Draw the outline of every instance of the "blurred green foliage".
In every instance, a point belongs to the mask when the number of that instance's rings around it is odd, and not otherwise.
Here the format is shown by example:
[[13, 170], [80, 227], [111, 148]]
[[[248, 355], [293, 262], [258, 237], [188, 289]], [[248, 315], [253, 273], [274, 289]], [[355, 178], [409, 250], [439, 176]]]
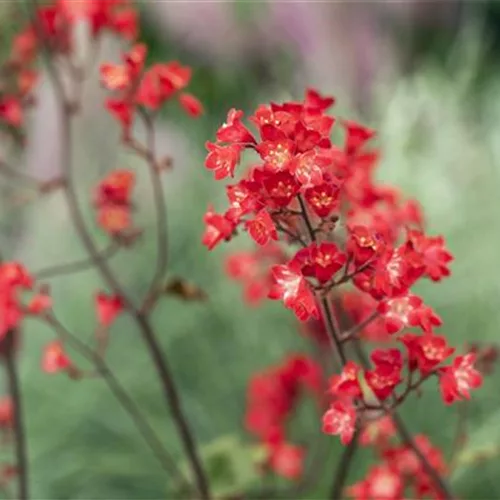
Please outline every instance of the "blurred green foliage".
[[[255, 311], [242, 304], [239, 287], [223, 276], [224, 247], [209, 254], [200, 242], [203, 212], [209, 202], [222, 206], [223, 190], [203, 167], [203, 141], [210, 139], [232, 105], [247, 109], [266, 96], [257, 60], [222, 70], [208, 65], [175, 45], [160, 45], [153, 32], [145, 31], [152, 61], [177, 58], [196, 67], [192, 91], [201, 97], [208, 112], [197, 124], [182, 117], [176, 108], [169, 109], [167, 117], [183, 128], [192, 143], [191, 174], [168, 192], [171, 276], [182, 276], [200, 285], [210, 296], [208, 303], [184, 303], [173, 299], [165, 300], [155, 313], [154, 322], [182, 393], [184, 406], [220, 489], [226, 490], [229, 484], [254, 481], [248, 458], [255, 452], [242, 428], [246, 382], [252, 373], [276, 361], [292, 349], [308, 349], [291, 315], [278, 304], [267, 302]], [[483, 52], [477, 31], [468, 33], [454, 47], [444, 65], [423, 61], [411, 75], [380, 89], [368, 121], [380, 131], [379, 142], [384, 154], [379, 177], [399, 186], [424, 204], [431, 234], [443, 233], [456, 257], [452, 278], [440, 285], [424, 284], [418, 290], [445, 320], [443, 330], [457, 346], [466, 341], [499, 341], [499, 295], [498, 250], [500, 243], [500, 141], [500, 77], [492, 76], [479, 89], [475, 82]], [[44, 343], [52, 338], [49, 331], [32, 322], [24, 331], [21, 368], [27, 418], [33, 498], [81, 499], [166, 498], [170, 485], [128, 418], [100, 380], [71, 381], [62, 376], [49, 376], [40, 373], [39, 360]], [[109, 360], [121, 381], [127, 386], [169, 450], [182, 462], [179, 446], [150, 361], [131, 322], [124, 316], [113, 326]], [[72, 260], [81, 253], [80, 245], [66, 222], [55, 221], [51, 231], [51, 216], [63, 209], [63, 200], [56, 196], [28, 210], [30, 245], [17, 250], [34, 269], [51, 260]], [[88, 272], [55, 280], [52, 289], [57, 316], [84, 340], [92, 341], [94, 321], [92, 295], [102, 284], [93, 270]], [[421, 399], [413, 399], [403, 412], [412, 430], [430, 434], [432, 441], [450, 450], [455, 430], [456, 412], [443, 406], [436, 390], [428, 386]], [[479, 449], [500, 442], [498, 373], [488, 379], [470, 408], [470, 449]], [[146, 237], [135, 249], [113, 259], [113, 267], [134, 296], [143, 294], [149, 275], [155, 240]], [[458, 468], [452, 482], [460, 498], [499, 498], [500, 486], [496, 478], [500, 460], [492, 460], [479, 467]], [[297, 441], [308, 443], [317, 435], [319, 423], [313, 411], [305, 411], [294, 425]], [[314, 494], [322, 499], [340, 448], [336, 439], [323, 438], [331, 450], [323, 464], [324, 472]], [[274, 74], [268, 84], [286, 90], [291, 68], [284, 64], [282, 74]], [[372, 456], [362, 452], [349, 480], [361, 477]], [[146, 210], [143, 220], [146, 232], [155, 230]], [[236, 468], [231, 471], [224, 452]], [[96, 231], [95, 236], [104, 244], [105, 238]], [[82, 207], [89, 197], [82, 192]], [[347, 116], [347, 106], [339, 111]]]

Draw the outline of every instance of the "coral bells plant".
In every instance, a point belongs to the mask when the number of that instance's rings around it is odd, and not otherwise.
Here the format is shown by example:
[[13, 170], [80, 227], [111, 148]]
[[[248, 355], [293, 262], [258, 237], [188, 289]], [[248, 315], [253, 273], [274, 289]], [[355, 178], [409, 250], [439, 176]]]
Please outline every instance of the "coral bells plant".
[[[245, 396], [246, 410], [243, 425], [262, 453], [252, 466], [252, 481], [232, 487], [230, 498], [298, 498], [315, 487], [324, 459], [308, 442], [298, 442], [291, 430], [293, 418], [304, 401], [316, 408], [320, 450], [337, 441], [345, 448], [336, 471], [323, 472], [331, 482], [330, 498], [352, 497], [358, 499], [453, 498], [446, 479], [455, 464], [423, 434], [413, 435], [398, 412], [411, 396], [425, 390], [439, 390], [444, 404], [461, 408], [491, 371], [498, 354], [495, 347], [476, 344], [460, 350], [441, 330], [442, 319], [414, 290], [414, 285], [425, 278], [437, 283], [449, 275], [452, 256], [441, 236], [426, 235], [419, 203], [404, 199], [397, 190], [376, 183], [374, 176], [380, 153], [369, 146], [375, 132], [352, 121], [339, 121], [328, 113], [335, 100], [308, 89], [304, 101], [260, 106], [245, 124], [243, 112], [232, 108], [213, 142], [207, 142], [206, 166], [217, 180], [230, 179], [226, 189], [229, 205], [224, 213], [206, 210], [203, 244], [210, 250], [246, 231], [257, 247], [228, 256], [225, 267], [229, 276], [243, 284], [245, 301], [255, 306], [268, 297], [292, 311], [311, 349], [307, 352], [293, 352], [252, 376]], [[158, 154], [155, 138], [158, 116], [168, 102], [180, 107], [192, 119], [203, 113], [203, 106], [189, 90], [193, 70], [176, 60], [147, 64], [148, 46], [140, 41], [138, 13], [129, 0], [58, 0], [39, 4], [32, 0], [25, 25], [13, 39], [11, 50], [0, 71], [0, 130], [9, 152], [0, 158], [0, 175], [7, 176], [32, 193], [23, 203], [60, 193], [69, 220], [86, 256], [40, 269], [2, 254], [0, 261], [0, 360], [5, 372], [8, 392], [0, 397], [0, 428], [2, 442], [13, 451], [13, 459], [0, 465], [0, 488], [20, 500], [30, 499], [30, 438], [24, 425], [23, 388], [17, 366], [27, 339], [21, 333], [28, 322], [44, 325], [51, 333], [40, 355], [40, 369], [48, 378], [58, 376], [81, 382], [99, 378], [126, 412], [164, 472], [170, 498], [213, 500], [216, 482], [183, 406], [183, 396], [171, 371], [169, 354], [161, 348], [160, 333], [154, 322], [154, 313], [168, 296], [186, 301], [206, 300], [206, 293], [190, 281], [169, 274], [169, 245], [163, 175], [173, 167], [173, 159]], [[75, 124], [82, 112], [84, 89], [97, 60], [103, 107], [121, 131], [119, 146], [143, 161], [134, 171], [122, 164], [96, 179], [91, 191], [79, 193], [73, 155]], [[175, 430], [183, 457], [174, 454], [115, 375], [108, 357], [108, 346], [117, 340], [112, 328], [126, 320], [133, 324], [149, 357], [168, 412], [165, 424]], [[55, 96], [61, 171], [51, 178], [39, 179], [17, 165], [30, 141], [30, 112], [37, 104], [37, 88], [44, 81], [51, 85]], [[88, 343], [60, 320], [59, 303], [51, 297], [52, 279], [91, 269], [99, 276], [100, 283], [93, 292], [93, 335]], [[155, 240], [156, 249], [145, 291], [139, 296], [121, 284], [121, 273], [110, 264], [114, 256], [136, 249], [143, 238]], [[141, 226], [137, 215], [147, 200], [137, 197], [136, 184], [141, 177], [149, 177], [155, 214], [155, 231]], [[346, 484], [357, 447], [372, 447], [377, 459], [364, 478], [350, 485]], [[292, 490], [253, 489], [256, 473], [281, 476], [292, 483]], [[119, 42], [121, 53], [115, 60], [101, 60], [99, 51], [107, 37]], [[343, 131], [345, 138], [341, 147], [331, 140], [333, 127]], [[93, 231], [99, 231], [108, 244], [98, 247]], [[245, 170], [241, 166], [248, 155], [251, 162]], [[90, 209], [92, 217], [87, 221], [84, 208]]]
[[[375, 173], [380, 153], [370, 145], [376, 132], [353, 121], [341, 120], [328, 113], [335, 100], [309, 88], [302, 101], [259, 106], [245, 124], [242, 110], [230, 109], [225, 123], [218, 129], [215, 142], [207, 142], [206, 166], [217, 180], [230, 179], [226, 188], [228, 209], [219, 214], [211, 206], [206, 213], [203, 243], [209, 250], [245, 231], [257, 246], [256, 252], [242, 252], [228, 257], [227, 269], [231, 277], [244, 283], [246, 299], [252, 304], [266, 297], [282, 302], [305, 325], [302, 329], [329, 362], [325, 364], [295, 356], [254, 376], [249, 383], [246, 427], [267, 448], [267, 466], [275, 473], [288, 479], [302, 480], [306, 451], [287, 440], [287, 420], [297, 404], [297, 386], [306, 385], [319, 400], [321, 416], [317, 419], [327, 440], [334, 436], [346, 447], [331, 487], [330, 499], [345, 495], [356, 499], [453, 498], [446, 479], [449, 470], [442, 452], [423, 435], [413, 435], [397, 411], [412, 394], [425, 390], [438, 390], [445, 405], [469, 399], [482, 382], [473, 350], [461, 352], [451, 345], [452, 338], [441, 332], [442, 320], [435, 310], [411, 290], [424, 278], [437, 283], [450, 275], [451, 254], [443, 237], [425, 234], [421, 208], [415, 200], [406, 200], [396, 189], [376, 182]], [[362, 481], [345, 488], [346, 477], [357, 446], [373, 446], [380, 458]], [[331, 141], [333, 127], [345, 137], [340, 145]], [[242, 166], [247, 155], [251, 166]]]

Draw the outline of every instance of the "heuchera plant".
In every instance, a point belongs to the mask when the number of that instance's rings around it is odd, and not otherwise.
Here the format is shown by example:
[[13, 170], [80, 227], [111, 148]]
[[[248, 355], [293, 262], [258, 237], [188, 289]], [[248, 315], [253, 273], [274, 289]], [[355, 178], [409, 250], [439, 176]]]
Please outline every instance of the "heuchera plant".
[[[203, 243], [210, 249], [245, 229], [258, 245], [256, 251], [236, 253], [227, 259], [227, 274], [243, 283], [245, 299], [253, 305], [268, 297], [282, 302], [301, 322], [301, 332], [314, 344], [317, 355], [296, 352], [252, 377], [248, 386], [245, 426], [266, 451], [264, 463], [255, 464], [263, 474], [272, 472], [299, 484], [285, 496], [296, 498], [313, 486], [316, 461], [305, 467], [310, 448], [294, 442], [287, 431], [288, 423], [305, 395], [319, 408], [318, 428], [339, 438], [346, 449], [332, 478], [331, 499], [345, 494], [360, 499], [419, 497], [453, 498], [445, 478], [451, 466], [425, 435], [412, 435], [397, 411], [411, 394], [437, 383], [445, 405], [466, 399], [482, 382], [478, 368], [487, 373], [496, 357], [495, 347], [470, 346], [459, 353], [438, 330], [442, 321], [436, 312], [410, 290], [419, 279], [438, 281], [448, 276], [451, 257], [442, 237], [425, 235], [419, 204], [404, 200], [396, 190], [376, 183], [373, 176], [379, 153], [367, 145], [375, 132], [354, 122], [340, 122], [346, 138], [342, 147], [334, 145], [329, 137], [336, 120], [326, 112], [335, 101], [309, 89], [303, 101], [260, 106], [250, 118], [254, 132], [243, 123], [243, 112], [232, 109], [214, 142], [208, 142], [206, 165], [218, 180], [232, 178], [245, 152], [257, 159], [237, 183], [226, 186], [230, 206], [223, 215], [208, 209]], [[155, 143], [155, 129], [158, 113], [167, 102], [176, 101], [193, 119], [203, 112], [202, 104], [187, 90], [192, 70], [176, 61], [146, 65], [147, 46], [139, 41], [138, 15], [128, 0], [59, 0], [41, 5], [33, 0], [28, 23], [13, 40], [12, 49], [0, 72], [0, 126], [3, 139], [12, 145], [12, 159], [19, 158], [29, 140], [28, 114], [36, 104], [36, 87], [43, 78], [49, 78], [56, 95], [62, 170], [55, 178], [40, 179], [11, 163], [11, 157], [0, 158], [0, 174], [13, 178], [32, 191], [34, 200], [60, 191], [86, 257], [33, 271], [14, 259], [0, 261], [0, 356], [8, 381], [9, 393], [0, 399], [0, 430], [5, 441], [14, 444], [15, 462], [0, 465], [0, 489], [10, 489], [13, 479], [17, 487], [12, 498], [29, 499], [29, 440], [24, 427], [21, 383], [17, 371], [21, 330], [26, 321], [43, 322], [53, 333], [40, 356], [42, 371], [74, 378], [100, 377], [129, 416], [165, 471], [173, 498], [214, 499], [193, 431], [183, 409], [180, 392], [172, 374], [167, 354], [161, 349], [152, 315], [166, 295], [186, 300], [203, 300], [206, 294], [194, 284], [168, 274], [168, 237], [162, 174], [172, 168], [172, 159], [158, 156]], [[119, 38], [124, 48], [119, 61], [108, 61], [100, 66], [99, 77], [106, 96], [102, 103], [121, 128], [121, 146], [144, 160], [144, 172], [121, 167], [107, 173], [85, 197], [97, 227], [110, 241], [104, 249], [98, 247], [78, 199], [72, 153], [74, 124], [82, 110], [82, 94], [105, 37]], [[184, 452], [187, 469], [165, 447], [139, 407], [118, 380], [106, 358], [112, 326], [122, 316], [135, 324], [160, 382], [163, 397]], [[156, 214], [157, 251], [146, 293], [137, 299], [123, 287], [110, 261], [114, 256], [137, 245], [146, 232], [137, 224], [135, 214], [141, 208], [133, 194], [137, 175], [149, 175]], [[95, 336], [89, 344], [59, 320], [50, 292], [50, 281], [93, 268], [103, 283], [94, 293]], [[345, 483], [357, 446], [372, 446], [379, 459], [363, 480], [346, 488]], [[272, 498], [283, 491], [235, 491], [237, 498]], [[88, 47], [83, 55], [76, 40], [83, 33]], [[137, 127], [145, 130], [145, 142], [137, 137]], [[365, 350], [376, 341], [377, 349]], [[86, 359], [86, 367], [74, 359]]]
[[[245, 426], [267, 449], [266, 468], [283, 477], [304, 481], [306, 449], [291, 442], [287, 435], [287, 421], [296, 407], [302, 387], [320, 403], [323, 434], [337, 436], [346, 449], [339, 462], [329, 498], [340, 498], [344, 494], [356, 499], [453, 498], [445, 477], [450, 472], [442, 453], [424, 434], [413, 435], [398, 412], [409, 396], [427, 386], [440, 391], [444, 405], [467, 399], [482, 384], [482, 377], [476, 367], [477, 351], [458, 352], [440, 330], [442, 320], [436, 312], [411, 290], [418, 281], [426, 278], [437, 283], [449, 276], [453, 258], [442, 237], [424, 233], [422, 210], [415, 200], [406, 200], [395, 188], [378, 183], [374, 178], [380, 152], [369, 145], [376, 132], [354, 121], [340, 120], [328, 113], [335, 100], [308, 88], [304, 100], [259, 106], [245, 124], [242, 111], [231, 109], [224, 124], [217, 131], [216, 142], [207, 142], [206, 168], [212, 171], [216, 180], [233, 178], [245, 152], [253, 161], [243, 170], [239, 179], [226, 186], [228, 209], [219, 215], [210, 207], [205, 215], [204, 245], [210, 250], [246, 230], [258, 249], [228, 256], [227, 269], [230, 276], [243, 284], [245, 299], [253, 305], [266, 297], [283, 303], [306, 327], [302, 329], [328, 359], [328, 364], [297, 353], [253, 377], [249, 382]], [[357, 446], [373, 446], [379, 458], [363, 480], [345, 489], [344, 484]], [[332, 127], [340, 128], [345, 138], [340, 146], [331, 142]]]

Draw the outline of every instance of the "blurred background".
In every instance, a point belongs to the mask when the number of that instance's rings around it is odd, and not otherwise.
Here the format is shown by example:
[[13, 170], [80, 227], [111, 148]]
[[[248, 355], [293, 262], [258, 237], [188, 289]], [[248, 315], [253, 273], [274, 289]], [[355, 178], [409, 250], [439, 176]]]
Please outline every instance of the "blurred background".
[[[221, 492], [238, 485], [259, 485], [252, 461], [252, 441], [242, 428], [246, 382], [253, 372], [281, 360], [286, 352], [308, 348], [292, 316], [279, 303], [265, 302], [256, 312], [242, 302], [241, 288], [224, 275], [224, 255], [231, 250], [227, 245], [209, 254], [201, 244], [202, 216], [209, 202], [222, 209], [224, 192], [203, 166], [205, 140], [212, 139], [231, 106], [250, 111], [259, 103], [301, 97], [307, 85], [337, 97], [336, 114], [360, 120], [379, 131], [377, 140], [383, 153], [379, 177], [422, 201], [430, 234], [443, 233], [455, 258], [452, 277], [439, 285], [423, 284], [418, 290], [444, 319], [443, 331], [457, 347], [468, 341], [500, 342], [500, 274], [498, 270], [500, 237], [500, 3], [495, 1], [385, 1], [305, 2], [228, 0], [176, 2], [145, 0], [138, 2], [142, 18], [142, 38], [150, 47], [149, 61], [179, 60], [195, 69], [190, 90], [202, 100], [207, 113], [197, 121], [189, 119], [174, 105], [167, 107], [157, 132], [160, 149], [174, 158], [175, 170], [164, 177], [169, 209], [170, 272], [200, 285], [210, 295], [206, 303], [164, 302], [155, 314], [155, 324], [182, 391], [184, 406]], [[110, 499], [169, 498], [169, 483], [125, 414], [99, 379], [76, 382], [40, 373], [41, 347], [53, 336], [35, 324], [25, 330], [21, 365], [27, 417], [33, 498]], [[85, 254], [68, 222], [62, 198], [56, 194], [21, 208], [12, 204], [13, 184], [1, 179], [1, 253], [24, 261], [33, 271], [52, 263], [65, 262]], [[95, 75], [85, 89], [85, 110], [78, 124], [74, 149], [82, 202], [91, 224], [90, 189], [105, 172], [116, 167], [142, 168], [141, 162], [119, 148], [119, 128], [102, 109], [103, 95]], [[183, 460], [151, 366], [133, 327], [122, 317], [114, 324], [108, 359], [173, 454]], [[30, 120], [30, 140], [26, 156], [19, 159], [34, 176], [55, 176], [60, 167], [57, 123], [51, 86], [44, 80], [38, 94], [38, 105]], [[53, 280], [52, 289], [57, 316], [84, 339], [91, 339], [94, 330], [93, 293], [101, 284], [93, 271]], [[469, 452], [500, 449], [500, 372], [488, 379], [469, 410]], [[455, 410], [444, 407], [435, 389], [427, 389], [421, 399], [411, 401], [403, 412], [412, 430], [428, 433], [432, 441], [450, 451], [457, 418]], [[500, 498], [498, 457], [479, 465], [460, 465], [451, 480], [459, 498]], [[132, 294], [142, 295], [150, 277], [154, 238], [144, 238], [138, 246], [113, 260], [113, 265]], [[136, 199], [145, 231], [154, 231], [147, 177], [140, 174]], [[297, 425], [297, 442], [308, 442], [318, 431], [318, 420], [312, 411], [305, 411]], [[308, 497], [322, 498], [340, 446], [332, 437], [323, 480]], [[0, 49], [7, 52], [15, 25], [2, 3]], [[369, 454], [360, 456], [348, 482], [359, 479], [370, 462]], [[102, 49], [103, 60], [118, 62], [120, 47], [110, 42]], [[95, 237], [104, 248], [107, 238], [95, 228]]]

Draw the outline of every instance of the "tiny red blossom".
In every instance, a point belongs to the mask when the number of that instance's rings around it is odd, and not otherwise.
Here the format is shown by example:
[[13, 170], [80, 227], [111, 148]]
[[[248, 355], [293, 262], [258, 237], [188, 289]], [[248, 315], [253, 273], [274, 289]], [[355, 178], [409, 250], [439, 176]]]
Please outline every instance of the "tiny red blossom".
[[298, 318], [303, 322], [312, 316], [317, 318], [319, 313], [314, 296], [302, 274], [286, 264], [272, 267], [272, 272], [274, 284], [269, 294], [269, 298], [276, 299], [282, 299], [286, 307], [293, 310]]
[[482, 385], [482, 375], [473, 367], [476, 360], [476, 356], [473, 352], [462, 356], [457, 356], [454, 360], [451, 366], [445, 367], [441, 369], [439, 375], [441, 392], [443, 400], [446, 404], [450, 404], [457, 400], [464, 399], [470, 399], [470, 390], [478, 388]]
[[272, 219], [266, 209], [262, 209], [255, 217], [254, 219], [247, 221], [245, 225], [249, 234], [256, 243], [263, 246], [270, 242], [271, 240], [278, 241], [278, 235]]
[[221, 241], [230, 239], [231, 236], [234, 230], [234, 225], [226, 216], [217, 214], [215, 213], [209, 208], [204, 217], [205, 227], [205, 232], [202, 238], [202, 242], [210, 251]]
[[341, 440], [342, 444], [346, 445], [351, 441], [355, 431], [356, 415], [356, 411], [351, 402], [339, 400], [333, 403], [323, 416], [323, 433], [334, 435], [339, 435]]
[[96, 313], [99, 324], [105, 327], [109, 327], [122, 312], [124, 309], [123, 299], [117, 295], [108, 295], [103, 292], [99, 292], [96, 294], [95, 301]]
[[290, 480], [296, 480], [302, 477], [305, 453], [304, 448], [288, 443], [284, 442], [272, 448], [269, 462], [271, 469], [279, 475]]
[[179, 101], [182, 107], [186, 112], [190, 116], [194, 118], [201, 116], [203, 112], [203, 106], [199, 100], [193, 95], [185, 92], [180, 94]]
[[69, 358], [66, 354], [62, 343], [58, 341], [53, 341], [45, 346], [42, 362], [42, 367], [43, 371], [50, 374], [65, 370], [69, 368], [72, 364]]

